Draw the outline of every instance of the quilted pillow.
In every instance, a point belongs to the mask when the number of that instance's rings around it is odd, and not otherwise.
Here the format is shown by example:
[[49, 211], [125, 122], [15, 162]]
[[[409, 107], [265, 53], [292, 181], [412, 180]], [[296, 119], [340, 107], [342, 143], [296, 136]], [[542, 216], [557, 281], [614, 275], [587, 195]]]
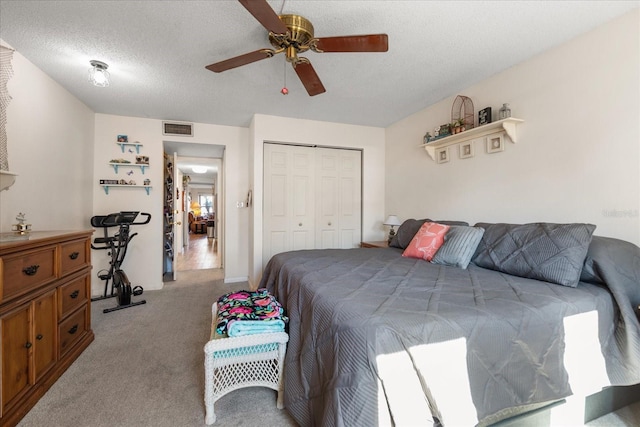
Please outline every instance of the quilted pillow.
[[577, 223], [569, 224], [535, 223], [521, 225], [500, 223], [496, 224], [479, 223], [475, 225], [486, 229], [472, 261], [478, 266], [522, 277], [535, 279], [575, 288], [579, 281], [582, 268], [596, 225]]
[[480, 242], [485, 231], [484, 228], [477, 227], [461, 226], [452, 225], [446, 234], [444, 244], [438, 250], [431, 262], [437, 264], [455, 266], [466, 269]]
[[[618, 293], [625, 295], [631, 303], [628, 307], [636, 309], [640, 304], [640, 247], [625, 241], [613, 238], [597, 236], [593, 236], [584, 264], [580, 279], [580, 281], [609, 286], [614, 296], [618, 300]], [[625, 307], [619, 307], [624, 312]]]
[[420, 228], [404, 251], [402, 256], [423, 259], [429, 262], [444, 242], [444, 237], [451, 226], [430, 222], [425, 222]]

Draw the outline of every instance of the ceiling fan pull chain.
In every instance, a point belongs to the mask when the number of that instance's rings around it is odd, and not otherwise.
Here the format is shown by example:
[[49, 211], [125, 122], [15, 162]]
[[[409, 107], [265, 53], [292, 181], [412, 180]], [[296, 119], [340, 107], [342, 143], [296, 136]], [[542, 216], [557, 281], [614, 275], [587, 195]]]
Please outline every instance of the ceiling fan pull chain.
[[287, 60], [283, 61], [284, 69], [284, 85], [282, 89], [281, 88], [281, 92], [283, 95], [287, 95], [289, 91], [288, 91], [286, 83], [286, 76], [287, 64]]

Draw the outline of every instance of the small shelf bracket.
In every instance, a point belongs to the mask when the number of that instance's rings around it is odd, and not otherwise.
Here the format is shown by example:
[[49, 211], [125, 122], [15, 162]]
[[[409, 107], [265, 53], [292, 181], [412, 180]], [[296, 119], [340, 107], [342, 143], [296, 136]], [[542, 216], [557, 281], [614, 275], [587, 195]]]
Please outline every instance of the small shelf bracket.
[[121, 150], [124, 154], [125, 150], [125, 146], [135, 146], [136, 150], [136, 153], [139, 154], [140, 152], [140, 148], [143, 144], [138, 143], [118, 142], [117, 143], [119, 146], [120, 144]]
[[121, 188], [125, 187], [130, 188], [142, 188], [146, 190], [147, 195], [150, 195], [150, 189], [152, 188], [151, 186], [143, 185], [132, 185], [114, 184], [110, 184], [108, 185], [102, 185], [106, 195], [110, 194], [109, 193], [109, 188], [112, 187], [117, 187]]
[[118, 168], [122, 166], [123, 167], [140, 167], [142, 174], [146, 173], [145, 172], [145, 168], [149, 166], [150, 165], [143, 164], [123, 163], [116, 163], [110, 162], [109, 164], [113, 167], [116, 174], [118, 173]]

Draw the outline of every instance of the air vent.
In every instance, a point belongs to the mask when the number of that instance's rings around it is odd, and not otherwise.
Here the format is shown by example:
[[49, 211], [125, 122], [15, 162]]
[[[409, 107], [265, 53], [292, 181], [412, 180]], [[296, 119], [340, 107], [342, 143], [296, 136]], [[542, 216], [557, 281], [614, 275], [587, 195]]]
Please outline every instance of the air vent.
[[168, 122], [163, 122], [163, 135], [186, 136], [193, 136], [193, 123]]

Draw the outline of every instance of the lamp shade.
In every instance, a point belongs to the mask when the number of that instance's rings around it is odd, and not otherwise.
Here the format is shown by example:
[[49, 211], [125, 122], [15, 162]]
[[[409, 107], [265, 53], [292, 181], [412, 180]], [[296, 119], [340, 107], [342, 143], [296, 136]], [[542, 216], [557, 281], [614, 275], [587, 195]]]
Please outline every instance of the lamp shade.
[[401, 225], [401, 221], [399, 219], [396, 215], [389, 215], [388, 217], [383, 224], [385, 225], [392, 226], [397, 226]]
[[190, 210], [193, 211], [194, 215], [196, 216], [200, 216], [201, 214], [201, 208], [200, 204], [196, 201], [195, 200], [191, 202], [190, 206]]

